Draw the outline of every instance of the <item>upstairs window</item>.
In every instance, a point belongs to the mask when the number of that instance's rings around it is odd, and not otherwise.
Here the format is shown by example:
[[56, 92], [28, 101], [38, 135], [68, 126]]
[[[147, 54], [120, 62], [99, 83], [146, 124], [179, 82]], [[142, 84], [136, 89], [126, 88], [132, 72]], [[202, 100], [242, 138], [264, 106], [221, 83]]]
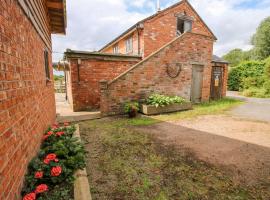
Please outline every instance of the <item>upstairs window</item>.
[[49, 55], [48, 50], [44, 50], [44, 61], [45, 67], [44, 65], [45, 69], [46, 79], [47, 81], [50, 80], [50, 76], [49, 61]]
[[188, 32], [192, 30], [192, 21], [181, 18], [177, 18], [177, 34], [178, 36], [186, 32]]
[[126, 40], [126, 53], [131, 53], [133, 50], [133, 40], [132, 36], [130, 37]]
[[118, 54], [119, 52], [119, 47], [117, 43], [113, 48], [113, 52], [114, 54]]

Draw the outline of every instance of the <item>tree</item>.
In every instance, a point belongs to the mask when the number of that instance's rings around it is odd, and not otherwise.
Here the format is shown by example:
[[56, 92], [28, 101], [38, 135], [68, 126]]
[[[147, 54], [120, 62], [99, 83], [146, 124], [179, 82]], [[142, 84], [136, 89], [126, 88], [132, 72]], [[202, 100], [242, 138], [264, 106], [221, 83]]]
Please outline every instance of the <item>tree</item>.
[[248, 51], [244, 51], [241, 49], [234, 49], [230, 51], [230, 52], [223, 56], [223, 60], [224, 59], [229, 62], [231, 67], [235, 67], [241, 63], [241, 62], [251, 60], [253, 58], [252, 54], [252, 50]]
[[253, 34], [252, 40], [252, 44], [254, 45], [254, 50], [259, 59], [264, 59], [270, 56], [270, 17], [269, 17], [264, 20], [263, 20], [257, 29], [257, 30], [254, 36]]

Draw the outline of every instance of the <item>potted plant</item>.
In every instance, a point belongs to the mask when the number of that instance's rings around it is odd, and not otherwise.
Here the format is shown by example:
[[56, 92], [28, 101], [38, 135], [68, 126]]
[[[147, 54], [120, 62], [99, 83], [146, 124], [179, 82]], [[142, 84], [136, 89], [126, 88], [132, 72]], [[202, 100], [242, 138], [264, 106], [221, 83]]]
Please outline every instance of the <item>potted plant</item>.
[[129, 102], [125, 104], [124, 109], [126, 114], [128, 114], [129, 118], [133, 118], [136, 117], [139, 110], [139, 103], [137, 102]]

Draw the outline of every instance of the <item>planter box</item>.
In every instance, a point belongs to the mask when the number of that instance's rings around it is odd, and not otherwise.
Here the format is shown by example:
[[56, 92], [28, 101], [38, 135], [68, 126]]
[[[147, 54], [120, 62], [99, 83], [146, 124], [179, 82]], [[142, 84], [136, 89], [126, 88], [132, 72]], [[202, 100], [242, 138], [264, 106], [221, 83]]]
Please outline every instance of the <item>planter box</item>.
[[147, 105], [143, 104], [141, 107], [141, 112], [146, 115], [155, 115], [165, 113], [167, 113], [179, 111], [188, 110], [192, 109], [192, 103], [188, 102], [187, 103], [181, 104], [173, 104], [166, 106], [162, 107], [158, 107], [151, 105]]

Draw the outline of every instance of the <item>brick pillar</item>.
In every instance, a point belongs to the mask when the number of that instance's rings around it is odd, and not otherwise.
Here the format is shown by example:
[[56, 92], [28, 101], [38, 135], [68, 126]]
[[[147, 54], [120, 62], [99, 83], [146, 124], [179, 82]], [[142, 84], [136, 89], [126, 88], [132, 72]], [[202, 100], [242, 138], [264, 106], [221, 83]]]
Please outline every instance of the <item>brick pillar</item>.
[[101, 80], [100, 82], [99, 80], [100, 92], [100, 110], [102, 115], [105, 116], [105, 112], [106, 114], [108, 110], [108, 81], [106, 80]]

